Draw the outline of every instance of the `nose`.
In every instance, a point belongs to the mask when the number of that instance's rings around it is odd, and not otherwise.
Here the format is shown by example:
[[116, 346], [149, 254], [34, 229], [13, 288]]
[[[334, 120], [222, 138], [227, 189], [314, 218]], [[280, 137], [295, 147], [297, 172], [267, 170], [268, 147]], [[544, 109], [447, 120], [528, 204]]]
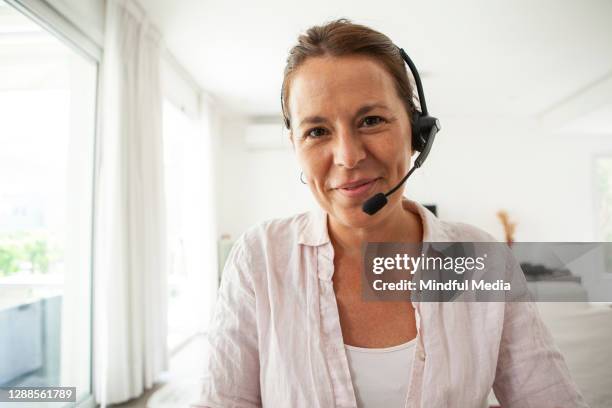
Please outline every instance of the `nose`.
[[360, 162], [366, 158], [366, 150], [360, 135], [353, 133], [350, 129], [339, 130], [335, 139], [334, 150], [334, 164], [349, 169], [355, 168]]

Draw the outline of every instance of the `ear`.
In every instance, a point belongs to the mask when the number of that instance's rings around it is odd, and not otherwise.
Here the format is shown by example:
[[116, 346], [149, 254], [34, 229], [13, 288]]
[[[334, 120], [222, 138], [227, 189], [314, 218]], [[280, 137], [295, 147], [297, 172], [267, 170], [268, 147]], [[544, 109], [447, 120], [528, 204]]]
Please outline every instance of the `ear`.
[[288, 133], [288, 137], [291, 143], [293, 149], [295, 152], [295, 146], [292, 130], [289, 130]]

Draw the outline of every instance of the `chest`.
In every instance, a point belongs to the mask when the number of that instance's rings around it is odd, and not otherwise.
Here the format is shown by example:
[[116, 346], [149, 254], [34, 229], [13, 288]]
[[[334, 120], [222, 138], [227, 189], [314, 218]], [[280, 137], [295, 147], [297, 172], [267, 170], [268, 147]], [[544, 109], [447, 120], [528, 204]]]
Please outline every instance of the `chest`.
[[[268, 279], [256, 281], [262, 396], [263, 406], [326, 407], [336, 406], [355, 407], [354, 377], [342, 343], [359, 347], [374, 348], [389, 347], [405, 343], [416, 336], [415, 310], [409, 302], [365, 302], [361, 300], [361, 264], [351, 259], [337, 259], [329, 248], [306, 249], [299, 273], [288, 274], [285, 266], [274, 269]], [[419, 310], [421, 335], [409, 357], [414, 358], [412, 372], [413, 384], [406, 396], [411, 406], [448, 407], [452, 395], [457, 406], [480, 406], [475, 400], [485, 400], [494, 377], [497, 358], [495, 348], [499, 341], [492, 338], [495, 330], [503, 321], [503, 314], [494, 313], [498, 306], [466, 303], [443, 303], [439, 304], [421, 304]], [[313, 387], [295, 387], [313, 380]], [[477, 322], [477, 337], [470, 321]], [[306, 388], [315, 391], [309, 396], [304, 395]], [[364, 364], [370, 368], [374, 362], [369, 361]], [[290, 263], [285, 260], [277, 265], [286, 265]], [[503, 311], [503, 304], [499, 304], [499, 311]], [[439, 372], [453, 374], [439, 376]], [[385, 363], [384, 367], [389, 371], [389, 365]]]
[[344, 343], [359, 347], [376, 348], [389, 347], [404, 343], [416, 337], [417, 332], [414, 308], [410, 301], [366, 301], [362, 299], [361, 263], [360, 259], [344, 257], [334, 260], [334, 267], [333, 284], [343, 337]]

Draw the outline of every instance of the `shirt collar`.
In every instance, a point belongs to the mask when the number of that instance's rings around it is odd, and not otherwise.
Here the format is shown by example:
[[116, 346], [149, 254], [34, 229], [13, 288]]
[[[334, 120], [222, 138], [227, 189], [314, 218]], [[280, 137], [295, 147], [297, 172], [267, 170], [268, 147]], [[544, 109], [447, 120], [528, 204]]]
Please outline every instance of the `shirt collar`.
[[299, 226], [298, 237], [298, 243], [309, 246], [319, 246], [330, 242], [327, 225], [327, 213], [319, 207], [306, 213], [304, 218], [301, 219], [301, 225]]
[[[327, 222], [327, 213], [319, 207], [307, 213], [303, 219], [299, 228], [298, 237], [299, 244], [311, 246], [317, 246], [329, 243], [330, 241]], [[440, 221], [434, 214], [421, 204], [404, 197], [402, 201], [403, 208], [412, 212], [420, 216], [423, 228], [423, 242], [444, 242], [449, 240]]]

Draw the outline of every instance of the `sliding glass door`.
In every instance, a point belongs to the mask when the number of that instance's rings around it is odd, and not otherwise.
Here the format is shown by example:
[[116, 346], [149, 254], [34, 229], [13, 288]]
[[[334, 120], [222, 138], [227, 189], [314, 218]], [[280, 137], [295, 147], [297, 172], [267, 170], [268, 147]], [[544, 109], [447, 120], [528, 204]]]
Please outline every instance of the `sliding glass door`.
[[97, 76], [97, 63], [42, 28], [32, 20], [0, 0], [0, 387], [35, 386], [76, 386], [77, 402], [91, 397], [92, 226], [95, 121]]

